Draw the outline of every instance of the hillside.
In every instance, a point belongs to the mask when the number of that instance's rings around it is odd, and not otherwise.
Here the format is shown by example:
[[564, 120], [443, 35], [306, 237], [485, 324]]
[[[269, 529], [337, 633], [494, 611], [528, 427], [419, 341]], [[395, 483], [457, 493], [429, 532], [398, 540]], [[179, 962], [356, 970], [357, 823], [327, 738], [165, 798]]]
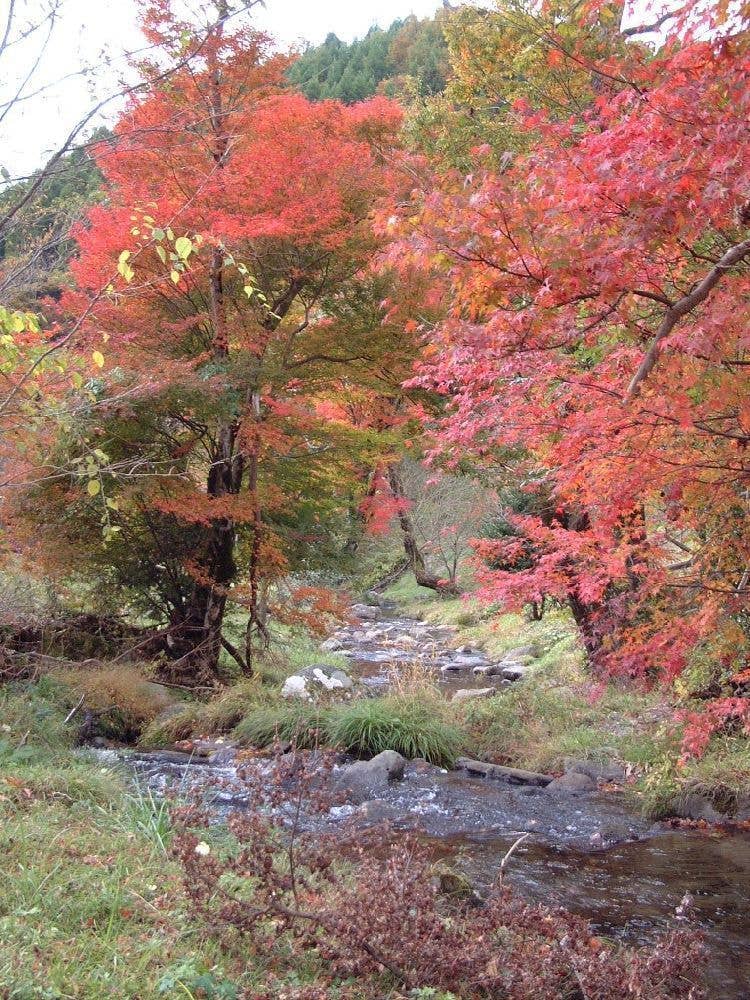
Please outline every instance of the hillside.
[[331, 33], [321, 45], [308, 47], [289, 71], [289, 80], [312, 100], [336, 99], [350, 104], [381, 92], [392, 95], [408, 90], [421, 96], [431, 96], [444, 90], [448, 68], [447, 49], [441, 26], [445, 13], [441, 12], [433, 18], [420, 20], [413, 16], [395, 21], [385, 30], [373, 26], [364, 38], [345, 43]]

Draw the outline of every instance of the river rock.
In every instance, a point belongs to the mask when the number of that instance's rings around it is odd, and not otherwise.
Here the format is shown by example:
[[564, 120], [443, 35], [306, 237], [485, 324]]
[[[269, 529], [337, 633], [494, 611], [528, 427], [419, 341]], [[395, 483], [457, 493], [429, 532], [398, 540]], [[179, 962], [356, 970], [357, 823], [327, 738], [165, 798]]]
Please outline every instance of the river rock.
[[596, 781], [588, 775], [577, 771], [570, 771], [551, 781], [547, 786], [547, 791], [559, 791], [577, 793], [587, 792], [595, 790], [597, 786]]
[[376, 824], [388, 822], [392, 822], [399, 818], [399, 813], [395, 806], [383, 799], [372, 799], [361, 804], [357, 810], [356, 817], [368, 824]]
[[503, 669], [503, 664], [497, 663], [485, 663], [473, 667], [473, 672], [475, 676], [498, 676], [502, 675]]
[[695, 820], [704, 820], [710, 823], [716, 823], [724, 821], [728, 818], [716, 810], [709, 800], [696, 792], [690, 792], [681, 796], [674, 806], [674, 815], [683, 818]]
[[440, 666], [441, 673], [445, 675], [447, 674], [458, 673], [466, 669], [463, 665], [452, 660]]
[[287, 678], [283, 685], [281, 693], [283, 698], [300, 698], [304, 700], [312, 700], [317, 695], [329, 692], [344, 692], [353, 689], [353, 682], [349, 675], [342, 670], [327, 664], [315, 664], [307, 667], [297, 673]]
[[332, 637], [323, 642], [320, 646], [321, 651], [326, 652], [336, 652], [342, 650], [344, 647], [340, 639]]
[[624, 780], [626, 776], [625, 768], [621, 765], [613, 762], [599, 762], [576, 758], [567, 757], [562, 760], [565, 772], [577, 772], [587, 775], [596, 781], [616, 782]]
[[390, 782], [402, 780], [407, 762], [403, 756], [392, 750], [385, 750], [368, 761], [358, 761], [340, 768], [335, 775], [336, 784], [357, 795], [367, 795], [370, 799], [373, 791], [384, 790]]
[[380, 619], [380, 608], [364, 604], [354, 604], [351, 609], [353, 614], [361, 620], [376, 621]]
[[590, 845], [595, 848], [604, 848], [629, 841], [637, 837], [637, 833], [631, 825], [624, 821], [608, 823], [603, 825], [590, 836]]
[[486, 698], [493, 696], [498, 690], [494, 687], [485, 687], [487, 688], [467, 689], [459, 689], [455, 691], [451, 700], [454, 702]]
[[519, 663], [500, 664], [501, 668], [500, 672], [502, 677], [510, 681], [517, 681], [523, 679], [529, 672], [530, 666]]

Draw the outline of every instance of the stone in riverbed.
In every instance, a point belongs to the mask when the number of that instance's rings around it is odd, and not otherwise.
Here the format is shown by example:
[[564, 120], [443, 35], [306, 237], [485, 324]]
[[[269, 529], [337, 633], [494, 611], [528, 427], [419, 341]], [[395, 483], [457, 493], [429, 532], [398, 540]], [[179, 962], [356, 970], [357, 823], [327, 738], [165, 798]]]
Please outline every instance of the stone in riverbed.
[[342, 767], [333, 773], [336, 784], [358, 797], [372, 798], [372, 792], [385, 789], [393, 781], [400, 781], [403, 777], [407, 762], [403, 756], [392, 750], [385, 750], [368, 761], [358, 761]]
[[473, 672], [475, 676], [501, 676], [505, 665], [498, 663], [486, 663], [475, 666], [474, 665]]
[[380, 619], [380, 610], [379, 608], [364, 604], [354, 604], [351, 609], [354, 615], [361, 620], [376, 621]]
[[344, 648], [341, 640], [335, 637], [331, 637], [323, 642], [320, 646], [321, 651], [326, 652], [337, 652]]
[[307, 667], [297, 673], [287, 678], [283, 685], [281, 693], [283, 698], [299, 698], [305, 700], [312, 700], [317, 695], [332, 692], [342, 693], [347, 692], [353, 688], [353, 682], [348, 674], [336, 667], [326, 664], [315, 664]]
[[570, 771], [551, 781], [547, 786], [547, 791], [560, 791], [574, 793], [579, 793], [592, 791], [596, 790], [597, 785], [595, 780], [588, 775], [577, 771]]
[[690, 792], [682, 796], [674, 807], [674, 815], [683, 818], [695, 820], [704, 820], [710, 823], [715, 823], [726, 821], [727, 817], [716, 810], [709, 800], [696, 792]]
[[598, 762], [578, 758], [566, 757], [562, 761], [566, 773], [576, 771], [587, 775], [596, 781], [617, 782], [624, 780], [626, 776], [625, 768], [621, 765], [613, 762]]
[[439, 667], [443, 675], [447, 674], [457, 673], [467, 669], [460, 664], [453, 661], [451, 661]]
[[392, 822], [400, 817], [400, 815], [397, 809], [390, 803], [382, 799], [373, 799], [364, 802], [357, 810], [356, 817], [368, 824], [376, 824], [388, 822]]
[[501, 668], [500, 672], [502, 677], [510, 681], [517, 681], [523, 679], [529, 672], [530, 666], [519, 663], [507, 663], [499, 665]]
[[497, 688], [493, 687], [469, 689], [460, 689], [454, 692], [452, 699], [453, 702], [486, 698], [493, 696], [497, 692]]

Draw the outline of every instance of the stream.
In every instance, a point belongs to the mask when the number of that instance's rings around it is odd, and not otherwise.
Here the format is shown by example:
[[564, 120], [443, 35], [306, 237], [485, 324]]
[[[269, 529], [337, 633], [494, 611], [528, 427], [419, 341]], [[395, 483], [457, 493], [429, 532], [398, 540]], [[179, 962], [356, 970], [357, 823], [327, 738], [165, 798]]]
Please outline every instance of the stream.
[[[514, 854], [505, 878], [523, 894], [546, 905], [559, 905], [590, 919], [598, 932], [642, 945], [674, 924], [675, 910], [687, 892], [693, 899], [693, 919], [703, 932], [709, 952], [710, 996], [722, 1000], [750, 999], [750, 835], [726, 829], [674, 829], [665, 824], [655, 824], [633, 813], [622, 793], [592, 791], [580, 794], [480, 777], [458, 770], [449, 772], [418, 760], [408, 764], [403, 778], [353, 795], [349, 803], [335, 806], [324, 816], [306, 820], [328, 830], [353, 830], [387, 819], [395, 829], [416, 829], [437, 857], [451, 860], [480, 892], [489, 888], [510, 845], [523, 831], [532, 834]], [[375, 609], [355, 606], [364, 619], [340, 629], [323, 647], [349, 657], [353, 674], [376, 693], [386, 691], [395, 671], [417, 664], [434, 672], [447, 696], [476, 688], [501, 687], [509, 683], [480, 650], [451, 647], [452, 631]], [[123, 759], [157, 795], [172, 789], [209, 796], [217, 817], [250, 804], [231, 748], [204, 758], [168, 752], [118, 754], [101, 750], [103, 757]], [[268, 761], [256, 758], [242, 765], [271, 769]], [[346, 761], [336, 770], [346, 774]]]

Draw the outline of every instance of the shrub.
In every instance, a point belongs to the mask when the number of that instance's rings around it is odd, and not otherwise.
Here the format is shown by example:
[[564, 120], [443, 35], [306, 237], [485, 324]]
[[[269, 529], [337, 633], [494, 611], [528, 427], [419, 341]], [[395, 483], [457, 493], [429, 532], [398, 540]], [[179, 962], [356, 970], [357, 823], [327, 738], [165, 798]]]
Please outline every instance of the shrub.
[[[356, 982], [358, 1000], [374, 1000], [393, 995], [429, 996], [441, 991], [469, 1000], [502, 997], [506, 1000], [626, 1000], [647, 997], [651, 1000], [696, 1000], [705, 995], [696, 982], [702, 968], [702, 952], [696, 934], [672, 932], [651, 948], [615, 947], [595, 937], [584, 919], [523, 901], [499, 883], [482, 906], [442, 895], [433, 877], [429, 850], [410, 835], [393, 845], [384, 829], [373, 835], [374, 843], [362, 844], [345, 867], [336, 866], [336, 836], [313, 829], [305, 832], [294, 819], [285, 827], [280, 816], [299, 816], [299, 811], [284, 809], [285, 796], [307, 804], [319, 794], [319, 771], [295, 760], [280, 763], [277, 775], [269, 784], [249, 783], [254, 807], [228, 819], [235, 847], [214, 850], [209, 843], [214, 834], [200, 829], [201, 817], [184, 813], [172, 848], [184, 871], [184, 884], [194, 912], [239, 956], [252, 952], [265, 955], [276, 969], [296, 969], [315, 954], [325, 976]], [[259, 1000], [278, 995], [270, 988], [252, 994]], [[321, 795], [317, 808], [328, 809], [330, 805]], [[306, 997], [330, 995], [312, 990]]]
[[420, 757], [440, 766], [451, 767], [463, 748], [465, 740], [462, 730], [445, 719], [443, 708], [431, 700], [405, 697], [386, 697], [377, 699], [359, 700], [332, 710], [328, 721], [328, 732], [331, 743], [359, 756], [373, 756], [387, 749], [395, 750], [408, 758]]

